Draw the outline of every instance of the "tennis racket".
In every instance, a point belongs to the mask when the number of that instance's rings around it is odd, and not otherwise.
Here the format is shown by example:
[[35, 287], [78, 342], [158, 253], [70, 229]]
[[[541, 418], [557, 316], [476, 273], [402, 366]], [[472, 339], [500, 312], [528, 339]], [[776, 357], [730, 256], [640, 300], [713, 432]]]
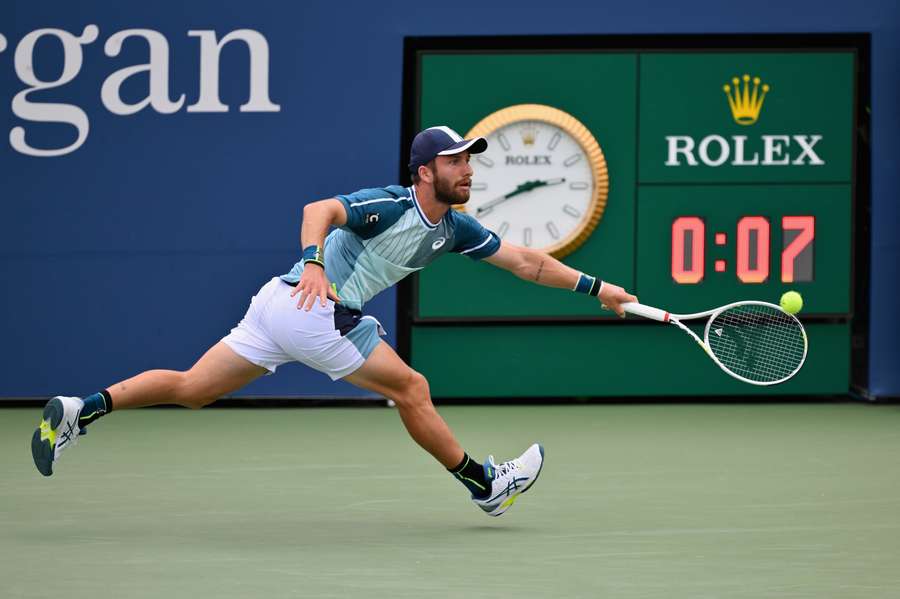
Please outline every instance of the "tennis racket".
[[[672, 314], [660, 309], [633, 302], [621, 304], [626, 312], [654, 320], [673, 324], [691, 336], [723, 371], [738, 380], [755, 385], [774, 385], [788, 380], [798, 372], [806, 359], [808, 343], [804, 328], [797, 318], [773, 304], [756, 301], [741, 301], [703, 312], [688, 314]], [[702, 340], [681, 321], [708, 318]]]

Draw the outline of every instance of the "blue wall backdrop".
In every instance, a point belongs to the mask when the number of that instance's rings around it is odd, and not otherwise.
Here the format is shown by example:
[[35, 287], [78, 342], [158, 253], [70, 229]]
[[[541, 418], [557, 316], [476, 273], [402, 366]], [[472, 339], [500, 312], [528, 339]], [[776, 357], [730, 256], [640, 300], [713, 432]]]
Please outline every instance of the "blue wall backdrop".
[[[148, 368], [186, 368], [238, 321], [255, 290], [269, 278], [288, 270], [297, 258], [300, 217], [306, 202], [364, 187], [394, 183], [398, 171], [402, 56], [404, 36], [458, 35], [782, 32], [872, 32], [872, 263], [870, 388], [875, 395], [900, 395], [900, 320], [896, 309], [900, 287], [900, 175], [896, 166], [900, 148], [900, 9], [894, 0], [758, 2], [748, 6], [714, 1], [552, 2], [297, 2], [27, 2], [16, 0], [0, 5], [0, 267], [3, 273], [0, 300], [0, 397], [87, 393]], [[364, 396], [360, 391], [295, 364], [246, 388], [240, 395], [307, 396]], [[237, 30], [254, 30], [243, 39], [222, 47], [219, 98], [228, 112], [212, 112], [216, 99], [200, 95], [213, 69], [201, 61], [202, 49]], [[367, 307], [394, 335], [396, 295], [388, 290]], [[27, 148], [58, 151], [79, 145], [55, 157], [29, 156]], [[268, 48], [266, 82], [249, 57], [264, 63], [263, 48]], [[152, 75], [121, 70], [153, 61]], [[153, 104], [140, 108], [151, 87]]]

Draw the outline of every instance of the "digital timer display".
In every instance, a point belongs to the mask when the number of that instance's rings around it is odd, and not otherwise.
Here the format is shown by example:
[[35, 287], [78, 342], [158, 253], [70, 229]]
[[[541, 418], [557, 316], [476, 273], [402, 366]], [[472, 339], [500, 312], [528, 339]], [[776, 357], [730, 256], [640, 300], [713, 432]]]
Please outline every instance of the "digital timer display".
[[[814, 281], [814, 266], [815, 215], [781, 216], [780, 231], [773, 231], [770, 219], [765, 216], [754, 215], [741, 217], [736, 223], [734, 258], [732, 262], [724, 258], [714, 259], [714, 271], [718, 273], [728, 272], [732, 263], [736, 277], [743, 283], [763, 283], [768, 281], [773, 269], [769, 248], [771, 234], [780, 234], [782, 239], [780, 257], [775, 263], [775, 267], [780, 269], [780, 281], [784, 283], [809, 282]], [[680, 284], [697, 284], [704, 280], [706, 273], [705, 260], [707, 233], [705, 220], [699, 216], [678, 216], [672, 223], [671, 275], [674, 281]], [[729, 233], [717, 230], [713, 237], [715, 246], [729, 248]]]
[[642, 296], [665, 297], [673, 303], [672, 311], [697, 309], [749, 298], [771, 301], [790, 288], [800, 291], [810, 301], [805, 313], [844, 314], [850, 309], [851, 206], [849, 185], [818, 185], [654, 186], [640, 186], [638, 197], [636, 281]]

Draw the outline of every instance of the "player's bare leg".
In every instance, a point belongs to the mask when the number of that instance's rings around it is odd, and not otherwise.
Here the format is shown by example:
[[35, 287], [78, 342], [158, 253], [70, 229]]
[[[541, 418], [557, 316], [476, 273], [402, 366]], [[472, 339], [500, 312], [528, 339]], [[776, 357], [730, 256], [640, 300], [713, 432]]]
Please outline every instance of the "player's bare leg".
[[362, 367], [343, 379], [357, 386], [381, 394], [395, 402], [405, 427], [413, 439], [447, 468], [451, 469], [458, 465], [465, 454], [448, 426], [432, 404], [428, 383], [424, 376], [414, 370], [405, 363], [388, 344], [382, 341], [373, 351]]
[[266, 369], [251, 363], [237, 354], [225, 343], [219, 342], [207, 351], [192, 368], [186, 371], [150, 370], [111, 386], [108, 390], [113, 399], [113, 407], [117, 410], [163, 404], [176, 404], [191, 408], [200, 408], [213, 402], [220, 397], [244, 386], [259, 377], [267, 373]]
[[162, 404], [177, 404], [193, 408], [199, 408], [230, 392], [240, 388], [267, 372], [264, 368], [255, 365], [239, 356], [224, 343], [219, 342], [204, 354], [189, 371], [151, 370], [116, 384], [108, 389], [85, 398], [57, 396], [50, 400], [44, 408], [40, 425], [32, 436], [32, 453], [36, 468], [47, 477], [53, 473], [53, 465], [63, 451], [74, 444], [86, 425], [113, 409], [123, 409]]
[[394, 401], [407, 430], [416, 442], [430, 453], [470, 490], [474, 503], [490, 516], [499, 516], [509, 509], [521, 493], [527, 491], [539, 476], [543, 463], [543, 448], [535, 443], [519, 458], [497, 465], [491, 455], [483, 465], [471, 459], [462, 449], [447, 425], [432, 404], [429, 387], [426, 378], [405, 364], [389, 345], [382, 341], [373, 351], [362, 367], [344, 379], [362, 388], [376, 392]]

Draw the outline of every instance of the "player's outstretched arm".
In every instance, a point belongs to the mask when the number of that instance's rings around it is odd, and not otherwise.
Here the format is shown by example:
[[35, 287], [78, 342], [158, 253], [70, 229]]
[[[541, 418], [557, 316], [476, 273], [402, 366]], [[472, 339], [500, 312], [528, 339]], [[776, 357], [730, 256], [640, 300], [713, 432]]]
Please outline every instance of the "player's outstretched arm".
[[596, 295], [602, 306], [614, 310], [620, 317], [625, 314], [620, 304], [627, 302], [636, 302], [637, 298], [620, 287], [611, 283], [598, 280], [592, 285], [592, 277], [569, 267], [546, 253], [531, 249], [502, 242], [499, 251], [484, 260], [498, 267], [507, 270], [522, 279], [546, 286], [586, 292]]
[[346, 209], [338, 199], [332, 198], [310, 203], [304, 207], [301, 231], [301, 246], [303, 250], [304, 268], [300, 280], [291, 295], [300, 295], [297, 307], [309, 311], [312, 307], [315, 298], [319, 298], [321, 305], [325, 306], [327, 297], [340, 302], [336, 292], [332, 288], [325, 274], [324, 255], [324, 243], [330, 227], [344, 225], [347, 220]]

